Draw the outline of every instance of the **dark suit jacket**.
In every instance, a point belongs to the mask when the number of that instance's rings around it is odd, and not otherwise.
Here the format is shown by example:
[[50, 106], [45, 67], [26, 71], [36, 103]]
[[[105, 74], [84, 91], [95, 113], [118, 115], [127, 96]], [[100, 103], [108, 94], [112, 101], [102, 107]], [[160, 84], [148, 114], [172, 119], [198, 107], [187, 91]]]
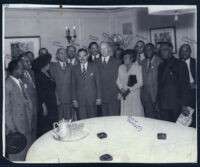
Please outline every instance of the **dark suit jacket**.
[[159, 57], [155, 56], [151, 67], [152, 67], [148, 72], [149, 63], [148, 59], [144, 59], [141, 63], [142, 68], [143, 80], [142, 95], [142, 99], [147, 101], [149, 99], [149, 95], [152, 101], [152, 102], [156, 102], [157, 98], [158, 81], [158, 67], [161, 62], [161, 59]]
[[119, 91], [116, 83], [118, 75], [118, 69], [121, 63], [120, 60], [117, 59], [111, 56], [108, 61], [106, 65], [105, 66], [102, 62], [102, 61], [101, 57], [93, 62], [97, 64], [100, 71], [102, 87], [102, 102], [107, 103], [117, 100], [117, 98]]
[[190, 58], [190, 70], [193, 78], [196, 84], [196, 60], [194, 58]]
[[56, 62], [52, 62], [50, 65], [50, 72], [56, 84], [56, 92], [55, 92], [57, 97], [61, 103], [71, 103], [71, 91], [72, 87], [71, 82], [71, 75], [72, 73], [71, 68], [72, 68], [68, 63], [65, 70], [62, 69], [59, 62], [55, 63]]
[[28, 114], [32, 109], [31, 107], [31, 103], [28, 95], [25, 89], [24, 90], [27, 98], [29, 99], [25, 99], [25, 98], [22, 91], [14, 80], [9, 76], [8, 77], [5, 83], [5, 120], [6, 130], [6, 134], [9, 133], [9, 130], [13, 130], [15, 128], [21, 133], [25, 135], [26, 134], [31, 132], [31, 124], [29, 119]]
[[96, 105], [96, 99], [101, 99], [102, 95], [101, 94], [101, 87], [100, 76], [99, 71], [96, 65], [92, 63], [88, 63], [86, 79], [84, 81], [82, 77], [81, 65], [79, 64], [75, 66], [72, 67], [72, 98], [73, 100], [77, 100], [80, 106], [89, 105]]
[[164, 62], [159, 65], [158, 72], [158, 101], [160, 108], [165, 109], [172, 109], [176, 110], [180, 109], [181, 106], [187, 106], [189, 105], [190, 95], [189, 88], [190, 90], [189, 78], [189, 74], [188, 72], [186, 63], [179, 60], [173, 57], [169, 62]]

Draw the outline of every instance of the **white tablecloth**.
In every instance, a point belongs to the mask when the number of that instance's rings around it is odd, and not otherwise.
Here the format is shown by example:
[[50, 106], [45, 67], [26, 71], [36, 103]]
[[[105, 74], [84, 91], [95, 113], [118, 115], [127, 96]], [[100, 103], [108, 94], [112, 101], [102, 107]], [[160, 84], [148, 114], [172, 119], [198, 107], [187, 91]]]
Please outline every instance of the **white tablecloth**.
[[[193, 128], [186, 127], [165, 121], [160, 121], [158, 120], [140, 117], [131, 117], [136, 120], [133, 124], [128, 121], [128, 117], [124, 116], [118, 116], [114, 117], [102, 117], [83, 120], [78, 122], [84, 122], [85, 128], [87, 128], [90, 133], [87, 137], [81, 140], [72, 142], [60, 142], [52, 138], [52, 130], [42, 136], [32, 145], [27, 154], [26, 161], [30, 163], [59, 163], [96, 162], [100, 162], [99, 157], [104, 154], [111, 154], [114, 160], [110, 162], [147, 163], [165, 163], [169, 162], [173, 163], [186, 162], [197, 162], [197, 131]], [[157, 140], [157, 133], [167, 133], [167, 140]], [[104, 132], [108, 134], [107, 138], [99, 139], [96, 134], [100, 132]], [[135, 128], [139, 126], [142, 128]]]

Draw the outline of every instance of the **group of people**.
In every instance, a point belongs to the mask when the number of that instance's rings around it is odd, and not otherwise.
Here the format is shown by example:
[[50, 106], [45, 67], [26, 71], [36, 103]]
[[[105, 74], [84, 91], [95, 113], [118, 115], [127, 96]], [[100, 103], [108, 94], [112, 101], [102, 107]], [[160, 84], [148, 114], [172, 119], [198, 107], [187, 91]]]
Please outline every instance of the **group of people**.
[[[122, 48], [113, 49], [112, 44], [107, 42], [103, 42], [99, 45], [95, 42], [91, 42], [87, 49], [81, 48], [77, 51], [75, 46], [70, 45], [66, 48], [58, 48], [56, 55], [57, 62], [51, 62], [52, 57], [46, 48], [39, 49], [39, 56], [35, 58], [33, 52], [27, 52], [12, 60], [7, 67], [8, 74], [5, 80], [5, 114], [6, 134], [13, 133], [17, 131], [23, 133], [26, 137], [28, 142], [26, 148], [18, 154], [9, 155], [9, 160], [23, 160], [29, 147], [39, 136], [52, 129], [53, 123], [64, 118], [65, 119], [79, 120], [84, 119], [102, 116], [139, 116], [175, 122], [181, 113], [188, 114], [188, 106], [195, 108], [196, 81], [195, 66], [195, 59], [191, 58], [192, 51], [189, 44], [184, 44], [180, 47], [178, 59], [173, 56], [173, 45], [169, 42], [161, 42], [155, 46], [151, 43], [146, 44], [142, 41], [137, 41], [134, 49], [123, 50]], [[195, 128], [195, 117], [192, 124]]]

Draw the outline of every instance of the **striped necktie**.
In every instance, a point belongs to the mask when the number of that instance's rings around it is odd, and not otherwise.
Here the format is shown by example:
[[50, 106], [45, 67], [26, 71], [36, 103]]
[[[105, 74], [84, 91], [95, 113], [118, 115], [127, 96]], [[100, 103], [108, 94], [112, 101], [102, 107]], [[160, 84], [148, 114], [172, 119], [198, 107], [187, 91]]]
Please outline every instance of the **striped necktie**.
[[20, 86], [25, 99], [27, 99], [26, 93], [25, 92], [25, 88], [23, 82], [20, 80], [19, 79]]
[[84, 81], [86, 78], [87, 73], [86, 72], [85, 65], [83, 65], [82, 68], [82, 77]]

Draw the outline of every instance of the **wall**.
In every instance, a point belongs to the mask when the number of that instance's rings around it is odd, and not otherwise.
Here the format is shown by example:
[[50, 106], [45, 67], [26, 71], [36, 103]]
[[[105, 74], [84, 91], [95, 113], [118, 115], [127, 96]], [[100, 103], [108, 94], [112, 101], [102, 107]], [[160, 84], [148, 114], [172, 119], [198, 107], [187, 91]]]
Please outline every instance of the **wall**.
[[[158, 16], [148, 15], [147, 8], [124, 8], [126, 9], [106, 10], [74, 10], [70, 9], [56, 10], [49, 10], [45, 9], [41, 10], [37, 9], [33, 10], [31, 9], [27, 10], [11, 9], [6, 9], [5, 14], [5, 36], [30, 36], [41, 35], [41, 47], [46, 47], [50, 52], [53, 56], [53, 60], [55, 60], [55, 54], [58, 47], [54, 45], [54, 41], [58, 42], [65, 47], [68, 43], [65, 37], [65, 27], [67, 26], [71, 28], [76, 25], [77, 29], [77, 33], [78, 37], [76, 43], [82, 47], [82, 45], [87, 46], [91, 40], [89, 38], [91, 34], [96, 37], [98, 43], [104, 39], [102, 33], [106, 33], [110, 34], [117, 33], [122, 34], [122, 24], [124, 23], [131, 22], [133, 29], [133, 39], [128, 46], [128, 48], [133, 48], [137, 40], [143, 40], [146, 42], [150, 42], [150, 36], [149, 29], [152, 28], [170, 26], [175, 26], [176, 30], [177, 48], [179, 48], [181, 44], [185, 43], [182, 38], [187, 37], [187, 42], [190, 42], [192, 47], [193, 52], [192, 56], [196, 58], [196, 43], [197, 39], [196, 30], [196, 26], [195, 22], [196, 18], [193, 14], [187, 14], [179, 16], [179, 20], [174, 22], [174, 16]], [[125, 40], [128, 35], [124, 35]]]
[[103, 32], [107, 33], [111, 33], [112, 30], [110, 26], [112, 16], [109, 11], [86, 11], [78, 10], [80, 11], [68, 10], [32, 10], [6, 9], [5, 14], [5, 36], [35, 36], [39, 35], [41, 38], [41, 47], [46, 47], [53, 56], [53, 60], [55, 60], [55, 54], [58, 47], [59, 46], [55, 46], [55, 41], [60, 43], [60, 45], [64, 46], [68, 45], [67, 41], [65, 37], [65, 27], [67, 26], [71, 28], [75, 25], [77, 29], [77, 33], [78, 39], [77, 37], [76, 43], [82, 47], [82, 45], [87, 46], [91, 40], [88, 38], [92, 35], [98, 38], [97, 42], [101, 42], [104, 38], [102, 35]]
[[[116, 33], [122, 34], [122, 24], [124, 23], [131, 22], [133, 27], [133, 35], [134, 37], [128, 48], [133, 48], [137, 40], [142, 40], [146, 42], [150, 42], [150, 33], [149, 29], [151, 28], [164, 27], [175, 26], [176, 30], [177, 50], [178, 52], [179, 47], [184, 43], [189, 43], [191, 46], [193, 51], [192, 56], [196, 58], [197, 54], [197, 33], [196, 26], [197, 28], [196, 19], [196, 15], [194, 14], [189, 14], [179, 15], [178, 20], [179, 21], [174, 21], [174, 16], [164, 16], [152, 15], [148, 15], [148, 11], [147, 8], [142, 8], [138, 9], [130, 9], [123, 11], [115, 13], [114, 16], [115, 23], [117, 28], [115, 29]], [[124, 34], [124, 38], [128, 37]]]

